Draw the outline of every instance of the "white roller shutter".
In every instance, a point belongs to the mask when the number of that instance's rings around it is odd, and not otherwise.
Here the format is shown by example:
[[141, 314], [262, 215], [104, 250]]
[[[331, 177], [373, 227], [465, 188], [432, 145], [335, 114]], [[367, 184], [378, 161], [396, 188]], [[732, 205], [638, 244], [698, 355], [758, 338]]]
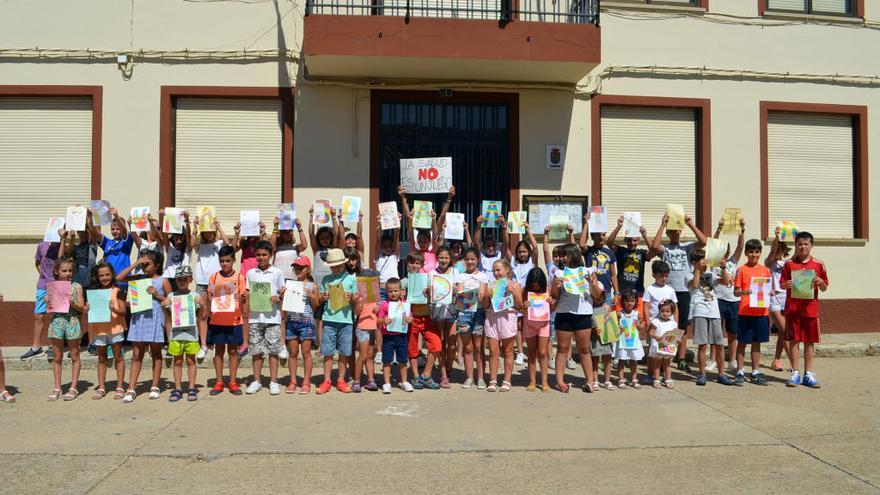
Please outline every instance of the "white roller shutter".
[[88, 97], [0, 97], [0, 201], [0, 236], [24, 236], [43, 235], [49, 216], [65, 216], [67, 207], [78, 204], [87, 205], [91, 197], [92, 129], [92, 100]]
[[655, 108], [620, 106], [603, 106], [601, 114], [601, 201], [609, 215], [609, 225], [616, 225], [616, 219], [626, 211], [639, 211], [642, 215], [642, 221], [649, 231], [658, 228], [668, 203], [683, 204], [686, 213], [693, 216], [696, 211], [696, 132], [697, 128], [695, 111], [691, 109]]
[[769, 10], [779, 10], [792, 11], [805, 12], [805, 4], [804, 0], [769, 0], [768, 5]]
[[270, 231], [277, 207], [282, 199], [282, 122], [282, 107], [279, 99], [243, 99], [177, 98], [176, 103], [175, 134], [175, 191], [176, 205], [194, 213], [199, 205], [214, 205], [225, 230], [231, 235], [233, 226], [239, 219], [239, 211], [260, 209], [262, 220]]
[[852, 238], [854, 234], [854, 174], [853, 126], [852, 117], [846, 115], [770, 112], [768, 116], [767, 142], [768, 168], [769, 232], [773, 232], [779, 220], [793, 220], [800, 229], [810, 231], [816, 238]]
[[812, 11], [815, 13], [849, 14], [848, 7], [849, 2], [846, 0], [812, 0]]

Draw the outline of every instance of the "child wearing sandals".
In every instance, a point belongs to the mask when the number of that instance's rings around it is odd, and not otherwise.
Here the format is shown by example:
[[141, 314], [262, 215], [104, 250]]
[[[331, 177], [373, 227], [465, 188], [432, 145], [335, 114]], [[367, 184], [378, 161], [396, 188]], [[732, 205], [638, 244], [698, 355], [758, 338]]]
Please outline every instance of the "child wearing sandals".
[[[615, 350], [614, 357], [619, 360], [618, 365], [618, 388], [625, 389], [629, 386], [636, 389], [642, 388], [638, 381], [638, 363], [645, 355], [638, 334], [646, 331], [645, 322], [637, 308], [639, 298], [637, 292], [633, 289], [625, 289], [621, 296], [622, 309], [618, 313], [619, 321], [623, 322], [627, 320], [631, 321], [636, 331], [636, 345], [634, 349], [623, 349], [619, 340]], [[625, 370], [629, 367], [631, 380], [629, 384], [625, 378]]]
[[[124, 339], [126, 309], [119, 297], [119, 289], [115, 283], [115, 275], [112, 265], [102, 261], [93, 267], [90, 284], [90, 289], [110, 289], [109, 305], [110, 315], [110, 322], [89, 322], [90, 333], [93, 337], [98, 354], [97, 374], [98, 378], [98, 387], [92, 399], [100, 401], [106, 394], [106, 377], [109, 364], [114, 363], [117, 374], [116, 388], [113, 398], [117, 400], [122, 399], [125, 393], [125, 364], [122, 343]], [[91, 303], [87, 303], [83, 312], [88, 312]], [[112, 349], [112, 357], [108, 358], [108, 348]]]
[[[54, 388], [51, 394], [47, 397], [47, 401], [55, 401], [61, 398], [61, 380], [63, 352], [65, 341], [69, 342], [72, 368], [71, 383], [67, 393], [62, 397], [66, 401], [74, 400], [78, 395], [77, 387], [81, 365], [79, 351], [79, 343], [82, 334], [79, 316], [84, 309], [82, 286], [72, 280], [75, 269], [75, 264], [72, 258], [62, 257], [57, 260], [53, 271], [55, 282], [70, 281], [69, 298], [69, 309], [65, 312], [50, 312], [50, 322], [48, 328], [49, 337], [53, 350], [53, 368]], [[53, 305], [59, 302], [51, 300], [51, 294], [45, 296], [47, 307], [51, 310]]]
[[[536, 390], [537, 363], [540, 363], [541, 372], [541, 391], [546, 392], [550, 391], [548, 379], [548, 364], [550, 333], [550, 314], [556, 302], [549, 297], [547, 277], [540, 268], [534, 267], [527, 273], [522, 291], [522, 334], [527, 344], [529, 383], [526, 390], [531, 392]], [[546, 296], [549, 305], [546, 320], [532, 320], [530, 317], [528, 293]]]
[[[511, 306], [499, 310], [495, 308], [495, 302], [491, 294], [486, 293], [481, 302], [487, 310], [484, 331], [489, 344], [490, 356], [489, 367], [490, 381], [486, 391], [491, 392], [499, 391], [506, 392], [510, 390], [514, 359], [513, 346], [517, 331], [517, 308], [522, 307], [522, 290], [519, 284], [512, 278], [512, 268], [510, 262], [503, 258], [493, 263], [493, 274], [496, 281], [506, 280], [506, 287], [503, 298], [512, 298], [513, 302]], [[497, 379], [500, 351], [504, 352], [504, 371], [502, 385], [499, 390], [497, 386]]]
[[454, 281], [458, 272], [451, 264], [452, 260], [450, 249], [442, 245], [436, 250], [437, 260], [437, 266], [430, 273], [430, 282], [432, 290], [428, 292], [431, 311], [431, 316], [435, 327], [441, 338], [442, 343], [441, 350], [440, 366], [441, 376], [440, 387], [446, 389], [450, 387], [448, 376], [452, 373], [456, 353], [457, 333], [455, 324], [456, 314], [453, 308], [453, 304], [441, 304], [434, 302], [433, 285], [431, 281], [435, 275], [446, 275]]
[[296, 280], [304, 283], [303, 293], [305, 303], [303, 313], [284, 312], [285, 330], [285, 338], [288, 350], [288, 362], [290, 377], [290, 382], [284, 393], [293, 394], [297, 389], [297, 380], [298, 356], [301, 350], [303, 358], [303, 377], [302, 384], [299, 388], [299, 394], [306, 395], [311, 391], [311, 378], [313, 367], [312, 348], [315, 343], [316, 335], [316, 327], [314, 311], [320, 306], [319, 291], [311, 275], [311, 260], [305, 256], [300, 256], [291, 263]]
[[168, 326], [168, 336], [169, 342], [168, 353], [173, 356], [173, 368], [174, 388], [169, 397], [169, 402], [177, 402], [182, 398], [183, 392], [182, 381], [183, 365], [184, 357], [186, 361], [188, 380], [187, 401], [196, 401], [198, 397], [198, 391], [196, 387], [196, 378], [197, 372], [196, 357], [201, 347], [199, 343], [199, 335], [203, 333], [200, 328], [204, 323], [205, 304], [202, 295], [192, 294], [189, 287], [192, 281], [192, 269], [186, 265], [175, 268], [175, 283], [177, 290], [173, 292], [162, 303], [163, 308], [173, 314], [172, 304], [175, 296], [193, 295], [195, 311], [195, 325], [189, 326], [173, 326], [173, 319], [170, 313], [167, 317], [172, 320], [172, 324]]
[[670, 364], [673, 356], [659, 352], [659, 340], [663, 335], [676, 329], [678, 325], [673, 317], [676, 304], [670, 299], [665, 299], [658, 303], [658, 317], [651, 320], [648, 331], [648, 335], [650, 339], [649, 356], [649, 360], [652, 364], [653, 384], [654, 388], [661, 388], [662, 383], [660, 377], [661, 371], [667, 388], [673, 388], [674, 385], [671, 376], [671, 369]]

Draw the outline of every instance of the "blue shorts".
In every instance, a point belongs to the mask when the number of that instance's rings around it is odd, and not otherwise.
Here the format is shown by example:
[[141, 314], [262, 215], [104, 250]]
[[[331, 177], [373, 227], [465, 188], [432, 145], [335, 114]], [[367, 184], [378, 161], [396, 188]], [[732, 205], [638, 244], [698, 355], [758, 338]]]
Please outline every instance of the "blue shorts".
[[374, 335], [375, 330], [367, 329], [356, 329], [356, 339], [358, 343], [370, 342]]
[[382, 361], [383, 365], [388, 365], [396, 361], [400, 366], [405, 366], [408, 361], [408, 341], [407, 334], [387, 334], [383, 335], [382, 344]]
[[35, 296], [35, 305], [34, 314], [45, 314], [47, 311], [45, 300], [47, 293], [47, 289], [43, 289], [37, 288]]
[[352, 350], [353, 328], [352, 324], [345, 324], [341, 323], [324, 321], [323, 328], [321, 346], [321, 352], [322, 356], [332, 356], [336, 351], [341, 356], [352, 356]]
[[229, 326], [215, 325], [209, 324], [207, 334], [206, 343], [210, 345], [220, 344], [225, 345], [240, 345], [244, 343], [243, 334], [243, 330], [241, 325]]
[[768, 316], [753, 316], [739, 315], [738, 319], [737, 340], [741, 343], [747, 344], [750, 343], [760, 343], [769, 342], [770, 331], [769, 328], [769, 320]]
[[485, 311], [460, 311], [457, 316], [456, 321], [456, 329], [458, 334], [463, 335], [483, 335], [485, 318]]
[[291, 320], [287, 320], [285, 324], [285, 341], [296, 340], [307, 340], [316, 341], [316, 328], [314, 324], [310, 322], [304, 322]]
[[736, 335], [738, 326], [738, 320], [739, 302], [732, 302], [719, 299], [718, 302], [721, 320], [728, 335]]

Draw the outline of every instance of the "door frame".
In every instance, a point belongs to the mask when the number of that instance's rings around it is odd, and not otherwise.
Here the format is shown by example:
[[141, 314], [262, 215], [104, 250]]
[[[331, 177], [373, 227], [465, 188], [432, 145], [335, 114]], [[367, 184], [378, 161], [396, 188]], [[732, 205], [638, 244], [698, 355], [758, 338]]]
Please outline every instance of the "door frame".
[[511, 210], [519, 210], [520, 203], [519, 117], [519, 93], [485, 92], [453, 91], [452, 96], [441, 96], [439, 90], [428, 91], [406, 90], [370, 90], [370, 201], [369, 224], [371, 228], [375, 228], [374, 222], [378, 214], [378, 204], [380, 200], [380, 159], [379, 130], [381, 122], [381, 104], [387, 102], [418, 102], [464, 104], [495, 103], [503, 103], [508, 105], [508, 137], [509, 147], [508, 182], [510, 190], [508, 199]]

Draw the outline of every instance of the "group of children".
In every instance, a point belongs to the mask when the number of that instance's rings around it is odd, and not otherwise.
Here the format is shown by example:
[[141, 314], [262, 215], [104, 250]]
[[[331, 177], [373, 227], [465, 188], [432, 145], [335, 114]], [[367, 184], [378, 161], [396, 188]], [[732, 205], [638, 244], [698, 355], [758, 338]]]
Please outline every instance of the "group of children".
[[[666, 214], [653, 240], [640, 228], [647, 249], [639, 248], [640, 238], [626, 237], [622, 246], [615, 242], [624, 219], [609, 233], [589, 231], [589, 212], [577, 243], [570, 225], [567, 242], [550, 249], [548, 226], [542, 241], [546, 268], [538, 266], [538, 244], [527, 222], [524, 235], [507, 234], [505, 218], [499, 217], [501, 236], [487, 235], [478, 216], [472, 238], [466, 224], [464, 240], [444, 240], [445, 218], [456, 191], [452, 188], [439, 214], [431, 213], [432, 229], [408, 229], [410, 250], [405, 259], [406, 273], [442, 276], [451, 282], [452, 299], [440, 298], [432, 284], [424, 286], [399, 273], [399, 229], [375, 231], [375, 271], [365, 267], [361, 219], [355, 232], [347, 229], [341, 217], [332, 219], [332, 226], [315, 228], [311, 209], [307, 237], [298, 219], [293, 230], [280, 230], [277, 218], [272, 232], [244, 238], [238, 224], [231, 240], [216, 220], [212, 231], [198, 232], [199, 220], [185, 215], [183, 234], [163, 234], [152, 217], [150, 233], [135, 235], [114, 209], [110, 238], [89, 223], [87, 232], [61, 232], [61, 243], [41, 243], [35, 262], [40, 275], [35, 314], [47, 314], [54, 382], [48, 401], [76, 399], [80, 367], [79, 344], [85, 330], [98, 353], [98, 381], [93, 400], [106, 396], [107, 370], [116, 365], [115, 399], [132, 403], [146, 352], [153, 358], [149, 399], [159, 399], [163, 359], [173, 362], [174, 387], [168, 400], [198, 400], [196, 367], [211, 347], [216, 379], [209, 394], [243, 394], [238, 378], [240, 357], [251, 354], [254, 376], [243, 392], [252, 395], [262, 390], [263, 360], [268, 357], [270, 395], [280, 394], [279, 366], [288, 365], [290, 379], [284, 393], [310, 394], [314, 349], [323, 361], [323, 375], [315, 393], [375, 391], [392, 392], [392, 366], [398, 366], [397, 385], [403, 390], [450, 388], [456, 361], [462, 364], [461, 387], [503, 392], [511, 390], [514, 366], [527, 360], [529, 391], [550, 391], [549, 368], [555, 368], [555, 390], [570, 392], [565, 370], [578, 356], [584, 375], [583, 391], [674, 386], [671, 363], [690, 372], [685, 353], [687, 337], [697, 345], [698, 385], [707, 385], [707, 372], [716, 370], [718, 384], [741, 385], [745, 382], [745, 350], [751, 345], [751, 384], [768, 384], [760, 368], [760, 345], [769, 341], [771, 321], [779, 333], [773, 369], [782, 372], [781, 353], [787, 353], [791, 364], [788, 386], [820, 387], [813, 369], [814, 344], [819, 341], [818, 292], [827, 290], [828, 278], [823, 263], [810, 255], [814, 240], [808, 232], [798, 232], [792, 258], [777, 231], [769, 257], [761, 261], [762, 242], [744, 239], [745, 222], [741, 220], [737, 246], [715, 266], [708, 266], [704, 249], [707, 239], [688, 216], [684, 219], [697, 241], [681, 243], [681, 231], [668, 228]], [[599, 314], [635, 332], [635, 345], [603, 342], [597, 323]], [[109, 289], [110, 322], [88, 322], [88, 289]], [[790, 297], [793, 271], [813, 270], [812, 299]], [[70, 281], [68, 311], [47, 313], [56, 303], [46, 289], [50, 281]], [[146, 278], [152, 307], [133, 313], [129, 282]], [[754, 279], [772, 278], [771, 304], [757, 307], [749, 302]], [[172, 307], [180, 297], [192, 302], [195, 314], [184, 324], [171, 324]], [[74, 253], [87, 252], [100, 247], [105, 255], [83, 274]], [[359, 292], [358, 277], [379, 277], [380, 297], [370, 297]], [[71, 385], [62, 396], [62, 355], [67, 342], [72, 366]], [[403, 187], [398, 189], [403, 212], [412, 225], [413, 216]], [[284, 311], [285, 297], [302, 298], [301, 311]], [[122, 343], [132, 344], [127, 388]], [[647, 383], [640, 379], [638, 363], [647, 356]], [[644, 266], [650, 262], [654, 283], [645, 286]], [[799, 343], [804, 343], [805, 373], [800, 375]], [[290, 279], [301, 283], [296, 293], [286, 295]], [[382, 362], [382, 385], [378, 385], [374, 364]], [[735, 362], [733, 379], [726, 374], [725, 360]], [[139, 248], [135, 263], [129, 262], [133, 245]], [[183, 362], [187, 365], [187, 388], [183, 386]], [[551, 357], [551, 337], [556, 341], [556, 355]], [[39, 354], [37, 345], [23, 359]], [[744, 249], [746, 263], [736, 266]], [[616, 364], [616, 386], [611, 378]]]

